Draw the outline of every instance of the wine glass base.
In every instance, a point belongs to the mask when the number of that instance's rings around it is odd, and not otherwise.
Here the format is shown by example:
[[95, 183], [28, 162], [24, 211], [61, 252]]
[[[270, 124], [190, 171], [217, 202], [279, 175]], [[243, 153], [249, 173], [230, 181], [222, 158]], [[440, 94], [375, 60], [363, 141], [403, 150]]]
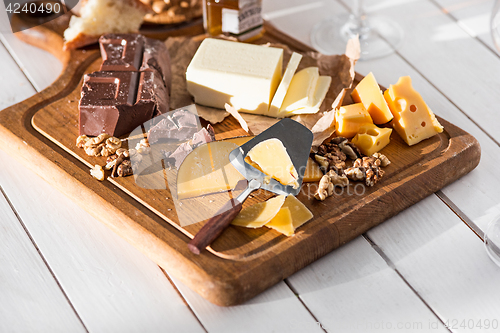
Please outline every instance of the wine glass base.
[[[360, 60], [366, 60], [385, 56], [391, 54], [401, 45], [403, 38], [403, 30], [398, 24], [386, 18], [380, 17], [372, 17], [365, 20], [366, 26], [360, 33], [359, 37], [361, 53]], [[329, 55], [334, 54], [344, 54], [347, 41], [352, 38], [357, 34], [356, 28], [352, 26], [352, 22], [345, 16], [343, 17], [335, 17], [324, 20], [315, 25], [311, 33], [311, 41], [314, 48], [321, 53]]]
[[500, 266], [500, 220], [496, 220], [491, 223], [488, 227], [484, 235], [484, 243], [486, 251], [489, 256], [493, 262]]

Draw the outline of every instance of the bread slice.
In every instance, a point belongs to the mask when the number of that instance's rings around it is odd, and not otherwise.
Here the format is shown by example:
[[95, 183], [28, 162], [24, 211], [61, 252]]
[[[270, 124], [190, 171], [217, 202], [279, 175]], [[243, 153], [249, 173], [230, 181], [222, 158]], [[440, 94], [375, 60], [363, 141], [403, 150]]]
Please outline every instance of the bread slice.
[[91, 44], [96, 43], [101, 35], [105, 33], [133, 33], [138, 32], [140, 26], [143, 21], [144, 15], [152, 11], [150, 7], [137, 0], [82, 0], [80, 12], [80, 16], [72, 16], [68, 27], [64, 32], [64, 49], [69, 49], [76, 48]]

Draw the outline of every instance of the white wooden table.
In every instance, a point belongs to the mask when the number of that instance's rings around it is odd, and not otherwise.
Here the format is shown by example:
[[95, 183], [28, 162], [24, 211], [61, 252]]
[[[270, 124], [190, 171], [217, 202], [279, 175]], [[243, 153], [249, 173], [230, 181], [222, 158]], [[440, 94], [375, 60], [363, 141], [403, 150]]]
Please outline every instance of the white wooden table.
[[[500, 332], [500, 269], [488, 258], [481, 239], [489, 221], [500, 214], [500, 146], [500, 56], [495, 52], [489, 32], [489, 17], [493, 2], [488, 0], [387, 0], [366, 2], [369, 14], [384, 14], [397, 21], [405, 30], [405, 40], [398, 52], [382, 59], [360, 62], [355, 67], [363, 75], [372, 71], [383, 86], [395, 83], [399, 76], [411, 75], [414, 85], [436, 113], [474, 135], [482, 146], [482, 157], [479, 166], [471, 173], [314, 263], [243, 305], [223, 308], [211, 304], [180, 283], [78, 206], [0, 149], [0, 332], [341, 332]], [[10, 34], [3, 33], [0, 46], [0, 110], [19, 102], [42, 90], [56, 79], [61, 70], [59, 62], [51, 55], [23, 43]], [[265, 17], [286, 33], [308, 44], [311, 27], [322, 19], [348, 9], [349, 1], [264, 0]]]

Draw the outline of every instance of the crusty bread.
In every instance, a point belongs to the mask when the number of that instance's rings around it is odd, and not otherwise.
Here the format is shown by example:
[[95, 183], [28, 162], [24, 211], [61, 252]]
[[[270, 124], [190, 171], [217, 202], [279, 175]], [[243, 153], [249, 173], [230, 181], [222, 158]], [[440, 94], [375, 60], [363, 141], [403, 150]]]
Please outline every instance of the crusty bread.
[[132, 33], [137, 32], [143, 20], [144, 15], [151, 12], [151, 8], [144, 4], [138, 0], [83, 0], [81, 5], [80, 16], [72, 16], [68, 27], [64, 33], [65, 44], [63, 49], [69, 49], [76, 48], [91, 44], [96, 43], [101, 35], [105, 33]]

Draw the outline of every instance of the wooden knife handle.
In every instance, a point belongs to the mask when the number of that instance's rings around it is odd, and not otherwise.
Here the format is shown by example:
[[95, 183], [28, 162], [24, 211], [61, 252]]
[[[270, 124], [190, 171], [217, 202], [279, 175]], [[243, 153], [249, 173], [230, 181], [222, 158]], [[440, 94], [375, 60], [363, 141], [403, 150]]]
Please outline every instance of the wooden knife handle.
[[223, 232], [242, 209], [242, 203], [237, 200], [232, 198], [211, 218], [206, 223], [188, 244], [188, 248], [195, 254], [199, 255], [201, 251], [209, 245]]

